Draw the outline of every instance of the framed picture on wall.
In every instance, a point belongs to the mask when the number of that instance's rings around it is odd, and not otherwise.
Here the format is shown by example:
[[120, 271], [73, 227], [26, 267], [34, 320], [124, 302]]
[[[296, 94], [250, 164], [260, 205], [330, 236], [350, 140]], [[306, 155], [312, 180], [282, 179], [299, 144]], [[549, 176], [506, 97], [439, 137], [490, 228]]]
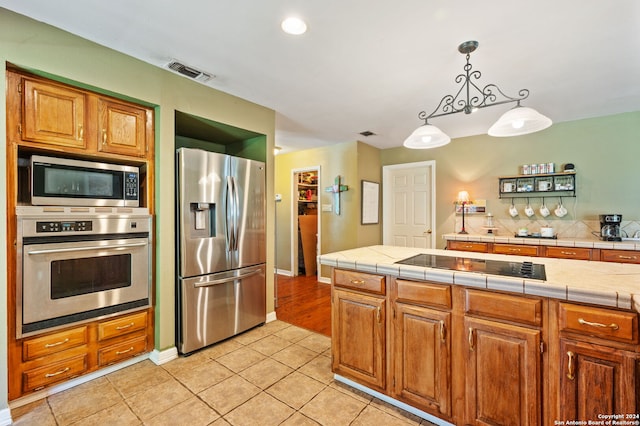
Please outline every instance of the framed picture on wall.
[[362, 225], [371, 224], [379, 224], [379, 201], [380, 187], [379, 183], [363, 180], [361, 183], [362, 194], [361, 223]]

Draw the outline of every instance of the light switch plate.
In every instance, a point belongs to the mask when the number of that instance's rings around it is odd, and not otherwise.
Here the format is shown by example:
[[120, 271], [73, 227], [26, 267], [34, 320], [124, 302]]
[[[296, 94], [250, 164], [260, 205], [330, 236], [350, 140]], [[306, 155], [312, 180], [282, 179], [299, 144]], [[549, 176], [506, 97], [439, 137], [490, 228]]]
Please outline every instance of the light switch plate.
[[322, 204], [322, 211], [325, 212], [331, 212], [332, 210], [332, 205], [330, 204]]

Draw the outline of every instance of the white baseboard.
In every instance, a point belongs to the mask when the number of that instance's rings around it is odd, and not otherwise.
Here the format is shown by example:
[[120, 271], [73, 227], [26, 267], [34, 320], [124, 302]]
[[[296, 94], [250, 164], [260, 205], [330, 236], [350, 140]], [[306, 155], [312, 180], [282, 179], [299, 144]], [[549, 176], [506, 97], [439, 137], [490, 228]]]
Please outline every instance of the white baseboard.
[[359, 384], [344, 377], [337, 374], [333, 376], [335, 380], [345, 384], [397, 407], [426, 420], [436, 425], [443, 426], [454, 426], [454, 425], [444, 420], [395, 399]]
[[331, 278], [329, 277], [325, 277], [319, 276], [318, 278], [318, 282], [327, 284], [331, 284]]
[[285, 276], [292, 277], [293, 276], [293, 272], [289, 270], [277, 269], [276, 270], [276, 274]]
[[266, 317], [266, 323], [268, 323], [277, 320], [276, 313], [275, 311], [268, 313]]
[[11, 425], [12, 423], [11, 412], [9, 408], [5, 408], [5, 409], [0, 410], [0, 426], [4, 426]]
[[150, 353], [149, 358], [152, 362], [157, 365], [161, 365], [166, 363], [174, 359], [178, 358], [178, 352], [176, 346], [168, 348], [162, 351], [155, 349]]

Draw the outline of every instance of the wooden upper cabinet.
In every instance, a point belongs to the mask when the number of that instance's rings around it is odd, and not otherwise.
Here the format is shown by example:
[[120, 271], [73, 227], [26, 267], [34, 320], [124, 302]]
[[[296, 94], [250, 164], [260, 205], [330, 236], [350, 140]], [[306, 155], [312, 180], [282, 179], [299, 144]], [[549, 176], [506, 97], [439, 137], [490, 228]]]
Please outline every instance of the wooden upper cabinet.
[[85, 108], [87, 104], [86, 96], [84, 92], [66, 87], [34, 80], [23, 78], [21, 90], [23, 94], [23, 102], [21, 130], [22, 134], [21, 138], [26, 141], [35, 142], [66, 147], [85, 149], [87, 145], [84, 135], [86, 128], [86, 113]]
[[151, 121], [147, 116], [151, 113], [146, 108], [105, 98], [98, 98], [98, 130], [99, 134], [98, 141], [98, 151], [108, 153], [140, 157], [145, 157], [147, 150], [147, 127]]
[[64, 152], [84, 157], [121, 159], [126, 156], [136, 161], [153, 158], [154, 138], [154, 109], [150, 107], [114, 98], [17, 71], [9, 70], [7, 74], [8, 89], [7, 98], [7, 135], [9, 141], [25, 146], [57, 152]]

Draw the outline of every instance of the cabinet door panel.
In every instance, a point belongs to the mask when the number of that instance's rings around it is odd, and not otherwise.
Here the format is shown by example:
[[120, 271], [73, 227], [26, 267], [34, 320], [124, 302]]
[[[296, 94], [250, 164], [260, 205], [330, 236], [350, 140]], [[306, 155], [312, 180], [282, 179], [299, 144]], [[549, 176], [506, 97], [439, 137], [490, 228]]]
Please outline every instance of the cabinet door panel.
[[394, 393], [401, 399], [416, 407], [438, 414], [451, 415], [450, 401], [450, 333], [451, 313], [402, 304], [397, 304], [394, 333], [395, 387]]
[[333, 304], [332, 337], [333, 335], [332, 353], [333, 357], [332, 364], [333, 371], [372, 386], [378, 389], [384, 390], [386, 369], [385, 364], [386, 341], [385, 314], [385, 298], [376, 297], [353, 293], [334, 289]]
[[146, 153], [146, 149], [147, 143], [146, 139], [147, 109], [133, 105], [121, 103], [101, 98], [98, 102], [99, 125], [100, 133], [98, 148], [99, 151], [108, 153], [144, 157]]
[[637, 407], [635, 401], [635, 360], [633, 354], [607, 347], [561, 339], [561, 346], [560, 395], [561, 399], [560, 410], [560, 417], [564, 419], [581, 420], [585, 421], [599, 419], [598, 415], [605, 414], [636, 413]]
[[23, 134], [21, 139], [29, 141], [85, 149], [86, 145], [84, 135], [85, 106], [86, 102], [84, 93], [60, 86], [24, 79]]
[[466, 397], [467, 415], [467, 422], [474, 424], [489, 425], [541, 425], [542, 400], [541, 395], [541, 367], [539, 347], [541, 331], [465, 317], [465, 328], [467, 335]]

